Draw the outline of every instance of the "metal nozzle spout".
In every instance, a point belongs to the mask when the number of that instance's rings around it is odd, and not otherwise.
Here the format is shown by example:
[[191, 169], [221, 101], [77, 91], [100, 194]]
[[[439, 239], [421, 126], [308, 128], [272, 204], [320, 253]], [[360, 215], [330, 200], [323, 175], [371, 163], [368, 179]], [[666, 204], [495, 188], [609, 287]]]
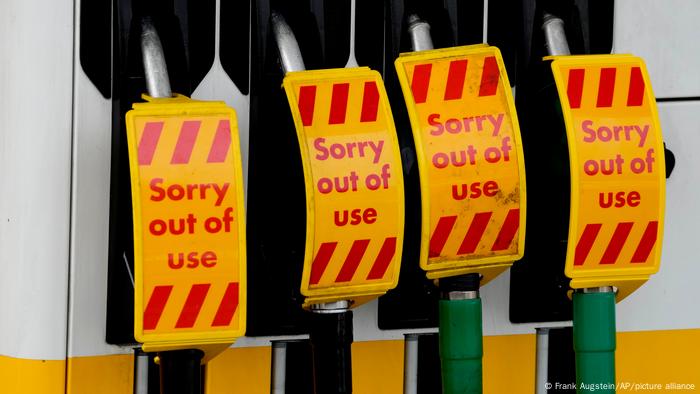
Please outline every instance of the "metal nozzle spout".
[[567, 40], [563, 20], [551, 14], [545, 13], [543, 17], [543, 21], [542, 28], [544, 33], [547, 50], [549, 55], [553, 56], [560, 55], [571, 55]]
[[162, 98], [172, 97], [172, 93], [169, 79], [168, 72], [160, 39], [150, 17], [144, 17], [141, 22], [142, 31], [141, 32], [141, 46], [144, 70], [148, 93], [151, 97]]
[[430, 32], [430, 26], [426, 21], [421, 20], [417, 15], [413, 14], [408, 17], [408, 32], [411, 38], [412, 47], [413, 51], [420, 51], [434, 49], [434, 48]]
[[275, 39], [278, 47], [281, 64], [285, 74], [292, 71], [301, 71], [305, 70], [305, 66], [298, 43], [293, 32], [282, 15], [273, 10], [271, 17], [272, 27]]

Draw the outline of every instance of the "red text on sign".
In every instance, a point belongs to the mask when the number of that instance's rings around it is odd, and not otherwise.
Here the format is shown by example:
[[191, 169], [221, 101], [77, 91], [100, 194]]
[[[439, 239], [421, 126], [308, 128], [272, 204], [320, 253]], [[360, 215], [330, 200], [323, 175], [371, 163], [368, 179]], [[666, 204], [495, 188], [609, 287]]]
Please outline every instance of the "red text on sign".
[[356, 158], [372, 157], [372, 162], [376, 164], [380, 159], [384, 144], [383, 139], [376, 142], [371, 140], [354, 142], [341, 143], [334, 143], [327, 147], [325, 138], [320, 137], [315, 139], [313, 143], [317, 153], [315, 157], [318, 160], [326, 160], [330, 157], [335, 159]]
[[377, 213], [376, 209], [372, 208], [368, 208], [363, 210], [359, 208], [350, 210], [334, 211], [334, 219], [335, 225], [340, 227], [344, 226], [348, 224], [353, 225], [357, 225], [363, 222], [367, 224], [372, 224], [376, 222], [377, 218]]
[[490, 127], [493, 136], [498, 136], [501, 128], [504, 117], [504, 113], [500, 113], [495, 116], [490, 114], [477, 116], [463, 117], [462, 119], [452, 118], [446, 120], [443, 124], [440, 120], [440, 114], [433, 113], [428, 116], [428, 124], [435, 127], [430, 129], [430, 134], [434, 136], [442, 135], [445, 132], [452, 134], [467, 133], [473, 131], [483, 131]]
[[452, 185], [452, 197], [456, 200], [463, 200], [468, 198], [475, 199], [481, 197], [482, 195], [488, 197], [494, 197], [497, 193], [499, 189], [498, 185], [494, 180], [484, 182], [481, 186], [481, 182], [475, 182], [471, 184], [459, 184]]
[[589, 143], [595, 142], [597, 140], [602, 142], [617, 141], [631, 141], [634, 139], [638, 139], [638, 147], [643, 147], [647, 139], [650, 126], [647, 124], [642, 127], [638, 125], [603, 125], [596, 127], [592, 127], [595, 123], [591, 120], [585, 120], [581, 122], [581, 127], [584, 134], [583, 141]]
[[[206, 268], [214, 267], [217, 263], [217, 255], [212, 251], [204, 251], [200, 256], [199, 252], [193, 252], [187, 253], [187, 258], [185, 262], [185, 252], [172, 253], [168, 253], [168, 266], [172, 269], [179, 269], [185, 267], [192, 269], [196, 268], [200, 265]], [[174, 255], [177, 254], [177, 257]]]
[[622, 191], [617, 192], [603, 192], [599, 193], [599, 205], [603, 208], [609, 208], [613, 206], [617, 208], [623, 207], [626, 205], [632, 207], [636, 207], [640, 205], [641, 198], [640, 193], [636, 191], [632, 191], [628, 193]]
[[150, 189], [155, 193], [149, 198], [153, 201], [160, 202], [167, 198], [174, 201], [178, 201], [184, 199], [189, 200], [193, 200], [197, 199], [204, 200], [213, 193], [216, 197], [215, 206], [220, 206], [229, 188], [229, 183], [227, 182], [222, 185], [214, 183], [187, 184], [183, 186], [175, 183], [166, 188], [159, 186], [164, 182], [164, 178], [153, 178], [150, 183]]

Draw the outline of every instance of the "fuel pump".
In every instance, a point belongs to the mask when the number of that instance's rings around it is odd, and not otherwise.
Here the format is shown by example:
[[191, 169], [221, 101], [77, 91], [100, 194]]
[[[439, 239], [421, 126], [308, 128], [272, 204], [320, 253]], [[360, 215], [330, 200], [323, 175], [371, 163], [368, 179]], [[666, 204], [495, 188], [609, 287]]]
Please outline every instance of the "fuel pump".
[[150, 18], [142, 18], [141, 43], [143, 63], [149, 96], [143, 96], [148, 102], [133, 104], [133, 109], [125, 115], [131, 177], [134, 230], [134, 284], [135, 292], [134, 315], [134, 336], [145, 352], [157, 352], [156, 362], [160, 365], [160, 384], [162, 393], [200, 393], [202, 386], [200, 366], [230, 346], [245, 330], [246, 299], [245, 294], [245, 228], [242, 173], [236, 114], [224, 102], [195, 101], [181, 95], [173, 96], [160, 40]]
[[604, 55], [570, 56], [562, 20], [544, 13], [543, 27], [552, 70], [561, 101], [562, 114], [566, 125], [571, 179], [571, 194], [568, 245], [566, 255], [565, 272], [573, 289], [573, 329], [576, 358], [576, 388], [579, 393], [589, 391], [612, 393], [616, 392], [615, 365], [616, 334], [615, 305], [644, 283], [659, 269], [663, 228], [666, 171], [663, 142], [654, 98], [643, 59], [630, 55]]
[[[345, 393], [353, 391], [350, 357], [352, 338], [352, 309], [396, 287], [399, 273], [404, 222], [403, 181], [398, 143], [388, 102], [381, 78], [377, 72], [357, 65], [354, 49], [354, 20], [350, 30], [350, 52], [345, 69], [307, 71], [294, 34], [281, 13], [273, 11], [270, 20], [285, 77], [283, 83], [295, 123], [302, 160], [306, 193], [306, 243], [300, 292], [305, 296], [304, 307], [311, 311], [310, 334], [314, 373], [314, 390], [318, 393]], [[350, 13], [355, 16], [354, 1]]]
[[416, 15], [409, 15], [408, 28], [414, 53], [403, 53], [395, 62], [413, 128], [421, 180], [422, 220], [422, 235], [420, 265], [430, 279], [438, 280], [442, 296], [439, 304], [440, 324], [440, 352], [443, 393], [482, 393], [482, 322], [479, 289], [521, 257], [524, 249], [525, 179], [522, 150], [512, 94], [499, 49], [484, 44], [433, 50], [430, 26]]

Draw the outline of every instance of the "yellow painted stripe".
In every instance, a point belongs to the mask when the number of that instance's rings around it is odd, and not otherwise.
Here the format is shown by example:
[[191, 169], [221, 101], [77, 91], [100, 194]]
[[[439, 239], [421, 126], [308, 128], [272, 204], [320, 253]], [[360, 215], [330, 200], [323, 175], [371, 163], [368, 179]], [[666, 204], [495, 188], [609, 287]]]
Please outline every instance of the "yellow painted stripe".
[[618, 382], [654, 383], [663, 384], [677, 383], [694, 384], [696, 390], [700, 391], [700, 329], [693, 329], [689, 330], [678, 330], [618, 333], [617, 338], [616, 365], [616, 378]]
[[403, 393], [403, 373], [404, 341], [400, 340], [389, 341], [356, 342], [352, 344], [352, 350], [353, 392], [360, 394], [376, 394]]
[[[71, 358], [68, 362], [68, 392], [65, 391], [66, 363], [62, 360], [31, 360], [0, 356], [0, 393], [45, 394], [78, 394], [89, 393], [116, 394], [131, 393], [133, 388], [133, 355], [113, 355]], [[618, 348], [616, 355], [617, 382], [648, 383], [674, 383], [695, 384], [696, 390], [700, 385], [700, 329], [687, 330], [656, 331], [617, 333]], [[531, 394], [534, 390], [535, 356], [535, 335], [512, 335], [508, 336], [492, 336], [484, 338], [484, 394]], [[271, 347], [229, 348], [208, 364], [206, 376], [206, 394], [268, 394], [270, 390]], [[401, 394], [403, 390], [403, 341], [384, 341], [358, 342], [353, 344], [353, 392], [360, 394]]]
[[531, 335], [484, 336], [483, 380], [484, 394], [514, 394], [525, 393], [530, 394], [534, 393], [535, 369], [536, 337]]
[[15, 394], [63, 394], [65, 391], [65, 360], [38, 360], [17, 358], [0, 355], [0, 393]]
[[119, 394], [132, 393], [133, 389], [134, 355], [109, 355], [107, 356], [76, 357], [68, 359], [68, 394], [92, 394], [96, 393], [105, 394]]
[[206, 371], [205, 394], [270, 394], [270, 385], [271, 347], [229, 348], [207, 364]]

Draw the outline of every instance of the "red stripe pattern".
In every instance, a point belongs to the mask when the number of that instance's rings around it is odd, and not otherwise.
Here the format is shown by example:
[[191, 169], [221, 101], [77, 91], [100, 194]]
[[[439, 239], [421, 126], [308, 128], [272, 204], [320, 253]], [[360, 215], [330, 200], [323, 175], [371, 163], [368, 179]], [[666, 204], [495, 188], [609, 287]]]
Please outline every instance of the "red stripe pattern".
[[577, 266], [583, 265], [588, 256], [602, 226], [599, 222], [594, 224], [587, 224], [576, 247], [574, 261], [574, 265]]
[[171, 164], [188, 164], [195, 144], [201, 123], [201, 121], [195, 121], [189, 120], [183, 122], [175, 149], [171, 159]]
[[[179, 132], [175, 147], [170, 157], [170, 164], [176, 165], [189, 164], [196, 143], [200, 134], [200, 129], [202, 124], [202, 120], [185, 120], [180, 125]], [[138, 151], [138, 161], [140, 166], [149, 166], [151, 165], [160, 141], [164, 126], [164, 122], [147, 122], [145, 126], [139, 142]], [[218, 163], [224, 163], [230, 152], [231, 142], [231, 127], [229, 119], [221, 119], [218, 123], [217, 128], [211, 141], [207, 158], [207, 163], [213, 164]]]
[[[612, 108], [615, 89], [615, 84], [617, 80], [618, 69], [611, 67], [605, 67], [600, 69], [596, 99], [596, 108]], [[627, 88], [627, 94], [626, 105], [631, 107], [636, 106], [642, 106], [645, 93], [645, 84], [640, 67], [631, 67], [629, 70], [630, 74], [629, 85]], [[575, 110], [581, 106], [586, 69], [570, 69], [568, 78], [567, 91], [570, 107]]]
[[[345, 124], [348, 120], [348, 101], [350, 94], [350, 90], [355, 88], [362, 89], [362, 100], [361, 111], [359, 115], [359, 121], [363, 123], [377, 121], [379, 112], [380, 102], [380, 95], [378, 83], [374, 81], [367, 81], [362, 84], [336, 83], [332, 85], [331, 94], [331, 102], [328, 117], [328, 125], [334, 125]], [[314, 122], [315, 104], [317, 97], [318, 86], [314, 85], [308, 85], [306, 86], [301, 86], [298, 95], [298, 108], [301, 119], [302, 125], [306, 127], [313, 126]]]
[[178, 320], [176, 324], [176, 328], [190, 328], [194, 326], [211, 284], [193, 284], [179, 316]]
[[229, 326], [238, 306], [239, 300], [239, 284], [236, 282], [230, 282], [227, 286], [225, 292], [213, 321], [211, 325], [214, 327], [221, 326]]
[[225, 161], [231, 144], [231, 137], [230, 124], [229, 120], [220, 120], [213, 141], [207, 160], [208, 163], [221, 163]]
[[145, 124], [144, 130], [139, 143], [138, 150], [138, 159], [139, 165], [150, 165], [152, 161], [163, 127], [163, 122], [149, 122]]
[[411, 88], [414, 100], [416, 104], [425, 103], [427, 98], [431, 72], [432, 70], [432, 64], [423, 64], [415, 66], [413, 74], [413, 78], [411, 84]]
[[641, 106], [643, 102], [645, 88], [645, 84], [642, 76], [640, 67], [632, 67], [631, 71], [630, 80], [630, 84], [628, 92], [627, 102], [627, 106]]
[[569, 73], [567, 89], [567, 95], [569, 102], [570, 108], [580, 108], [582, 98], [583, 86], [585, 74], [585, 69], [570, 69]]
[[337, 283], [351, 281], [365, 253], [370, 241], [369, 239], [363, 239], [361, 240], [355, 240], [352, 245], [350, 250], [335, 281]]
[[450, 63], [444, 100], [452, 100], [459, 99], [462, 97], [466, 73], [468, 61], [464, 59], [462, 60], [455, 60]]
[[160, 319], [163, 311], [172, 291], [173, 287], [169, 285], [167, 286], [155, 286], [147, 304], [144, 310], [143, 323], [143, 330], [153, 330], [157, 328]]
[[298, 101], [298, 107], [301, 117], [303, 126], [309, 126], [313, 124], [313, 119], [316, 93], [317, 89], [315, 85], [309, 86], [301, 86]]
[[631, 222], [622, 222], [617, 224], [616, 228], [610, 241], [600, 261], [600, 264], [614, 264], [617, 260], [622, 249], [628, 237], [633, 225]]
[[502, 226], [490, 251], [499, 251], [508, 249], [512, 242], [519, 227], [519, 221], [520, 217], [519, 213], [519, 209], [511, 209], [507, 214]]
[[[599, 240], [602, 242], [607, 242], [604, 253], [598, 263], [602, 265], [612, 265], [617, 263], [623, 248], [628, 241], [631, 231], [636, 223], [630, 222], [621, 222], [616, 225], [613, 234], [609, 240]], [[658, 232], [658, 220], [648, 222], [631, 258], [629, 263], [646, 263], [653, 250], [657, 240]], [[602, 225], [601, 223], [592, 223], [585, 226], [581, 236], [577, 244], [574, 259], [574, 266], [582, 266], [587, 260], [591, 250], [598, 238]]]
[[[466, 76], [468, 65], [468, 59], [459, 59], [450, 61], [446, 79], [441, 76], [437, 83], [441, 85], [442, 81], [446, 80], [445, 89], [442, 98], [445, 101], [462, 99], [464, 95]], [[420, 64], [414, 66], [411, 83], [411, 89], [414, 101], [417, 105], [427, 102], [430, 88], [432, 69], [432, 63]], [[481, 72], [481, 78], [478, 90], [478, 96], [483, 97], [496, 95], [500, 79], [500, 72], [497, 60], [495, 56], [489, 56], [484, 58], [484, 62]]]
[[[344, 259], [340, 269], [333, 282], [336, 283], [346, 283], [352, 281], [360, 265], [365, 259], [367, 250], [372, 240], [367, 239], [353, 240], [353, 242], [347, 255]], [[366, 277], [367, 280], [372, 280], [383, 279], [396, 253], [397, 243], [397, 237], [387, 237], [383, 242], [378, 254], [373, 261], [369, 272]], [[321, 280], [327, 269], [329, 263], [337, 248], [338, 242], [326, 242], [321, 244], [312, 262], [310, 277], [310, 285], [317, 285]]]
[[[175, 328], [185, 329], [194, 327], [198, 319], [202, 307], [206, 301], [211, 285], [208, 283], [200, 283], [191, 286], [184, 304], [181, 308]], [[173, 285], [163, 285], [159, 286], [155, 286], [144, 311], [143, 320], [143, 330], [153, 330], [157, 328], [164, 310], [167, 304], [173, 289]], [[218, 305], [217, 311], [210, 327], [226, 327], [230, 325], [237, 309], [239, 304], [239, 284], [236, 282], [229, 282], [223, 296]]]
[[[519, 209], [515, 208], [509, 210], [502, 224], [496, 223], [490, 223], [494, 212], [479, 212], [475, 214], [470, 223], [456, 254], [460, 255], [474, 254], [481, 243], [489, 225], [500, 225], [496, 238], [490, 250], [494, 252], [498, 251], [507, 250], [511, 245], [518, 231], [520, 218]], [[455, 228], [457, 216], [444, 216], [439, 219], [436, 227], [432, 234], [429, 246], [429, 258], [441, 257], [444, 247], [449, 237]]]
[[611, 107], [613, 99], [615, 82], [616, 76], [616, 68], [601, 68], [600, 75], [598, 93], [597, 102], [596, 107], [600, 108], [605, 107]]
[[337, 242], [327, 242], [321, 244], [318, 252], [314, 258], [311, 268], [310, 279], [310, 284], [314, 285], [318, 284], [337, 246]]
[[396, 252], [396, 244], [397, 240], [396, 237], [390, 237], [385, 239], [378, 255], [374, 262], [370, 271], [366, 279], [368, 280], [379, 279], [383, 278]]
[[360, 122], [373, 122], [377, 120], [378, 109], [379, 99], [379, 92], [375, 81], [369, 81], [364, 83], [364, 87], [363, 98]]
[[457, 216], [446, 216], [439, 219], [435, 230], [432, 234], [429, 243], [429, 258], [438, 257], [440, 256], [450, 234], [457, 220]]
[[652, 251], [657, 239], [658, 229], [658, 221], [650, 221], [647, 226], [643, 234], [640, 242], [632, 258], [631, 263], [645, 263]]
[[491, 56], [485, 58], [479, 94], [480, 97], [487, 96], [492, 96], [496, 94], [500, 76], [498, 65], [495, 56]]
[[492, 215], [492, 212], [479, 212], [481, 213], [476, 213], [457, 253], [459, 255], [474, 253], [487, 227]]
[[328, 124], [341, 124], [345, 123], [349, 90], [349, 83], [339, 83], [333, 85], [329, 118]]

